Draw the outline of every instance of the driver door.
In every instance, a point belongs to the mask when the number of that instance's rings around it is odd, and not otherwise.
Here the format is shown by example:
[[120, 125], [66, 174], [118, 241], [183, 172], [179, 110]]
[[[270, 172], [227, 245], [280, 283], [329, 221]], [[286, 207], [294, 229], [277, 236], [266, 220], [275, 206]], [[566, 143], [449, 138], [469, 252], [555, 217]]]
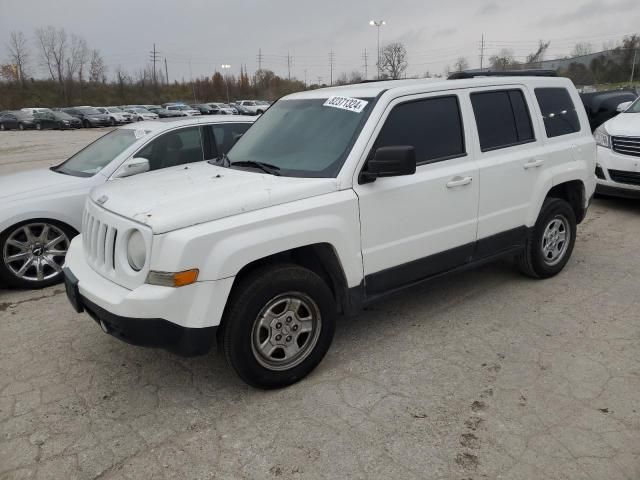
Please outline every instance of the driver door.
[[470, 126], [462, 119], [468, 116], [468, 107], [456, 93], [449, 92], [400, 98], [391, 103], [379, 126], [369, 153], [368, 159], [379, 146], [408, 145], [415, 147], [417, 164], [416, 173], [412, 175], [377, 179], [371, 183], [359, 184], [356, 180], [354, 188], [359, 198], [362, 249], [366, 292], [368, 296], [374, 296], [424, 279], [468, 262], [475, 248], [479, 192], [478, 169], [466, 142], [471, 136]]

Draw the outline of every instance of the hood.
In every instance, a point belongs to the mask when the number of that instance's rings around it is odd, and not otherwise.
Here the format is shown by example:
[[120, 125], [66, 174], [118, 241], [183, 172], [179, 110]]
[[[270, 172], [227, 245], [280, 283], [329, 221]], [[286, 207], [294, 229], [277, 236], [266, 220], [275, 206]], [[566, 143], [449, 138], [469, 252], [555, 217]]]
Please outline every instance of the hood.
[[640, 137], [640, 113], [621, 113], [609, 120], [605, 124], [605, 128], [608, 134], [612, 136], [629, 136]]
[[162, 233], [243, 213], [332, 192], [337, 190], [337, 181], [333, 178], [303, 178], [281, 177], [249, 171], [217, 167], [204, 162], [165, 169], [138, 176], [113, 181], [92, 190], [91, 195], [92, 200], [108, 198], [102, 204], [103, 208], [150, 226], [154, 233]]
[[28, 198], [32, 199], [36, 197], [74, 189], [76, 187], [81, 188], [87, 186], [87, 178], [82, 177], [78, 177], [57, 173], [49, 169], [37, 169], [6, 175], [0, 177], [0, 204]]

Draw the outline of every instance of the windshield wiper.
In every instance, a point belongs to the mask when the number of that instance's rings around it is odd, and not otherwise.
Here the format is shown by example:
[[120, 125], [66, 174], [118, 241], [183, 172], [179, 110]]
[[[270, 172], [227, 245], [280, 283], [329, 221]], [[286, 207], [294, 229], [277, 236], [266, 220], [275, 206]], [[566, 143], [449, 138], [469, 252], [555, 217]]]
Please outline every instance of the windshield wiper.
[[241, 161], [229, 162], [229, 166], [250, 167], [254, 167], [259, 169], [266, 173], [276, 176], [280, 176], [279, 172], [280, 168], [274, 165], [268, 163], [256, 161], [248, 160], [246, 161]]
[[213, 159], [211, 159], [207, 161], [208, 163], [217, 166], [228, 167], [232, 164], [231, 163], [229, 159], [226, 154], [227, 153], [223, 153], [222, 155]]

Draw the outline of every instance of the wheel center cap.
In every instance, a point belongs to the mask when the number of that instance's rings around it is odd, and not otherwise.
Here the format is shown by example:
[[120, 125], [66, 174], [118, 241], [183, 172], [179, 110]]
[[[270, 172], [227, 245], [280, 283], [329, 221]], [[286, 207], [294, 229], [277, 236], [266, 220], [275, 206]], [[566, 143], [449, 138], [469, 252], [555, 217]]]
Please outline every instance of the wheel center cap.
[[290, 327], [288, 325], [284, 325], [282, 329], [282, 333], [286, 335], [288, 335], [290, 332]]
[[44, 252], [44, 247], [41, 245], [34, 245], [32, 248], [32, 254], [39, 257], [40, 256], [42, 256]]

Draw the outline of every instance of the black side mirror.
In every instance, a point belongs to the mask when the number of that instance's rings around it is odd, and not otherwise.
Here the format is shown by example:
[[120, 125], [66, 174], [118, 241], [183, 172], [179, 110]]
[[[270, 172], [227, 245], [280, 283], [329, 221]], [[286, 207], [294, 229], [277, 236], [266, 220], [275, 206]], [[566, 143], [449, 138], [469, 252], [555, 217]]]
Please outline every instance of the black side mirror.
[[416, 173], [416, 161], [415, 148], [412, 146], [388, 146], [378, 148], [375, 152], [374, 157], [367, 162], [365, 169], [361, 172], [359, 182], [361, 184], [373, 182], [377, 178], [410, 175]]

